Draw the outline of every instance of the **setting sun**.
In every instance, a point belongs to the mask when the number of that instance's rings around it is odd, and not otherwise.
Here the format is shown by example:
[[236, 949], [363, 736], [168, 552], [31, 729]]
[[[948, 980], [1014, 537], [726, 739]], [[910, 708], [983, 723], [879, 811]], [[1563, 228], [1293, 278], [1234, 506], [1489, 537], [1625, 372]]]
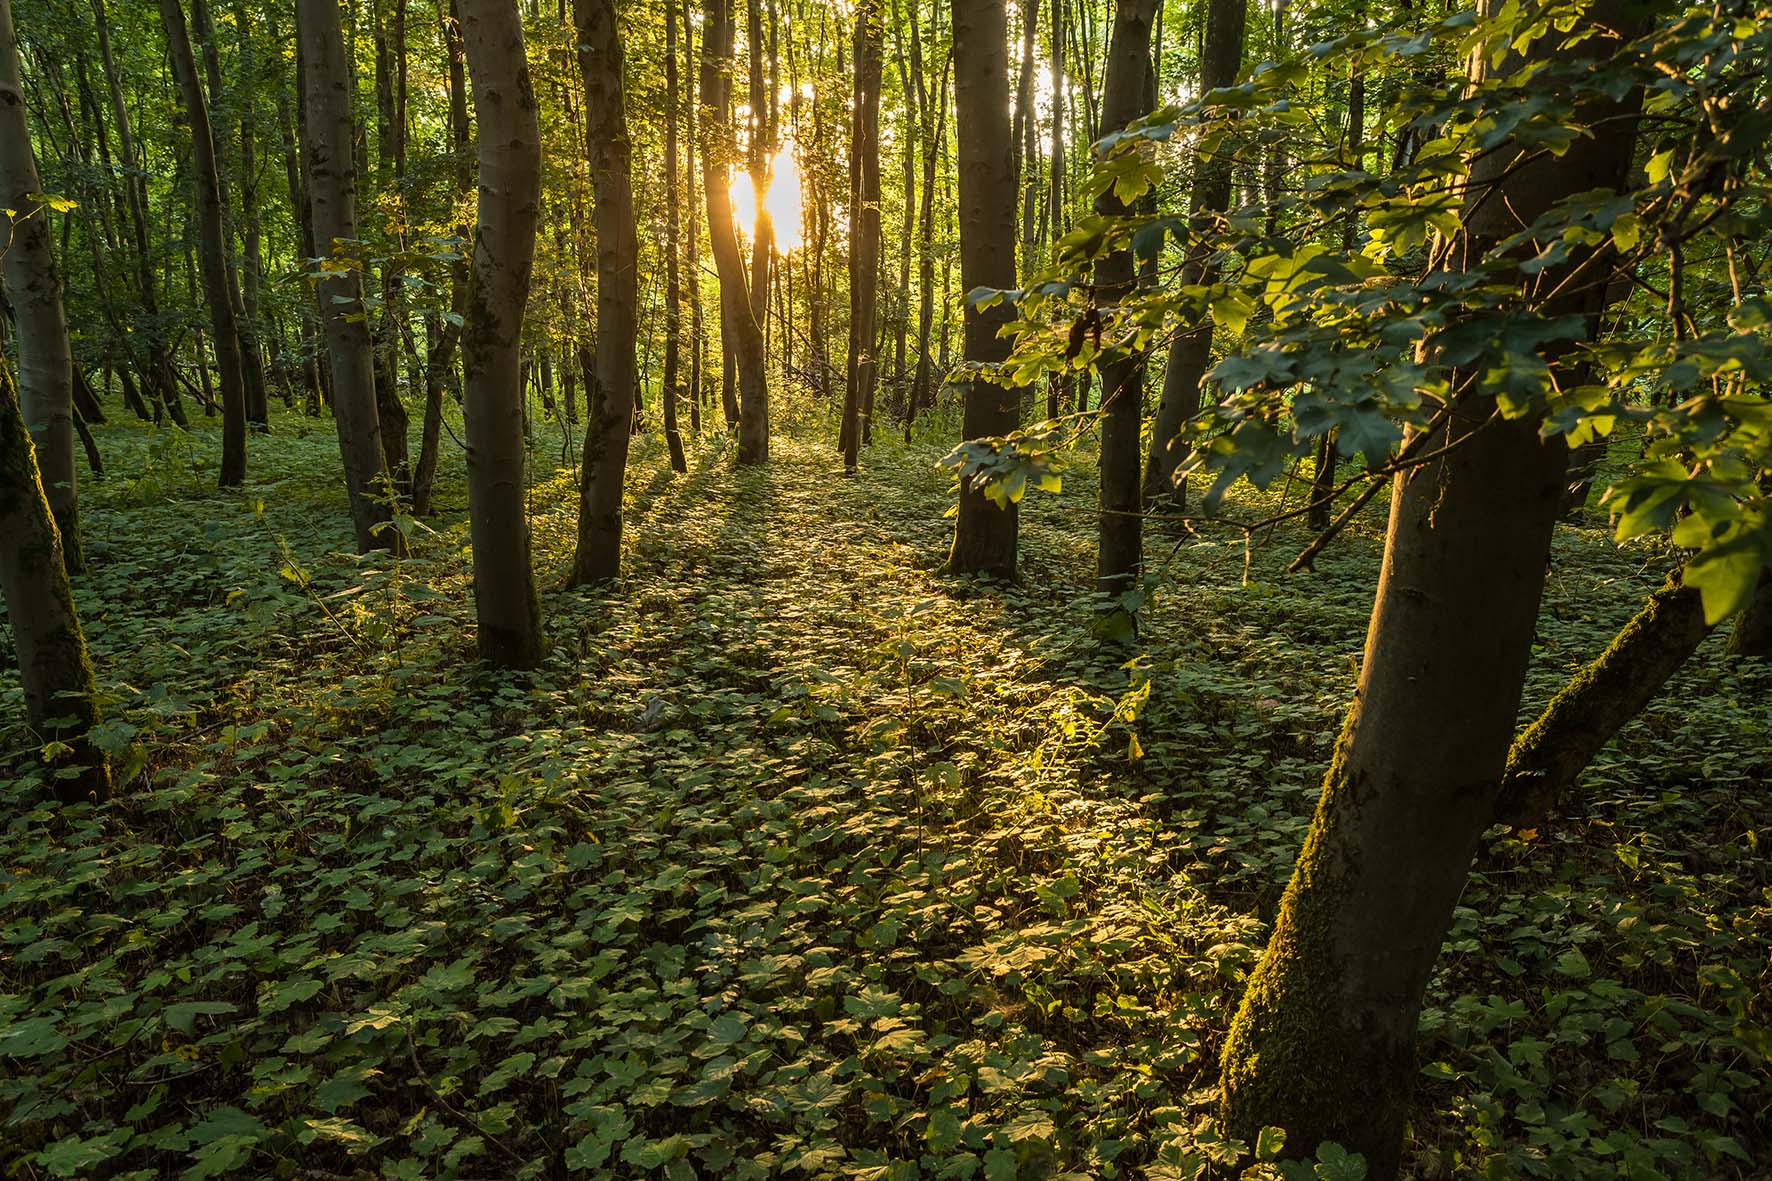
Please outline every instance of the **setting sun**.
[[[784, 253], [799, 248], [803, 242], [801, 219], [801, 177], [790, 143], [778, 151], [772, 162], [770, 183], [764, 198], [764, 206], [773, 225], [776, 248]], [[735, 221], [740, 232], [748, 238], [754, 234], [757, 217], [757, 205], [752, 179], [748, 173], [740, 171], [733, 175], [731, 190]]]

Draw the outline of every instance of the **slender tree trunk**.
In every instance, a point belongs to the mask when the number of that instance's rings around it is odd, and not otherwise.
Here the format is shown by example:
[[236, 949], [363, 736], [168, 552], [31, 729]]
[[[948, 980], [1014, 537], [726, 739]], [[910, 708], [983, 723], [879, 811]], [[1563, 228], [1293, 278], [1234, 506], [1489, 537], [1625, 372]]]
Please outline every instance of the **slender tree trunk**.
[[[1110, 613], [1131, 623], [1136, 614], [1123, 606], [1123, 596], [1137, 588], [1142, 567], [1141, 438], [1145, 357], [1126, 341], [1109, 342], [1101, 368], [1104, 410], [1100, 425], [1097, 591], [1118, 600]], [[1148, 112], [1147, 95], [1150, 70], [1150, 47], [1157, 0], [1118, 0], [1104, 78], [1103, 117], [1108, 129], [1118, 130]], [[1130, 250], [1119, 250], [1107, 256], [1095, 265], [1096, 299], [1106, 303], [1119, 304], [1135, 293], [1136, 263]], [[1127, 207], [1109, 189], [1096, 199], [1095, 211], [1106, 218], [1124, 215]]]
[[[958, 200], [962, 286], [967, 293], [979, 288], [1008, 289], [1015, 287], [1016, 193], [1011, 151], [1005, 0], [952, 0], [958, 158]], [[1013, 579], [1016, 570], [1018, 515], [1014, 502], [998, 507], [981, 490], [963, 483], [949, 568], [956, 573], [982, 573]], [[1005, 435], [1018, 425], [1020, 400], [1017, 392], [979, 371], [966, 386], [963, 432], [967, 440]], [[991, 366], [1006, 359], [1011, 343], [998, 337], [998, 330], [1010, 321], [1010, 311], [1003, 303], [982, 312], [968, 299], [964, 312], [966, 362]]]
[[[516, 0], [457, 0], [479, 132], [479, 200], [472, 270], [463, 337], [470, 529], [473, 551], [479, 654], [497, 667], [533, 668], [543, 655], [539, 605], [531, 564], [531, 542], [525, 502], [524, 394], [520, 376], [521, 331], [531, 277], [540, 192], [540, 130]], [[609, 325], [599, 325], [599, 338], [610, 335]]]
[[773, 130], [769, 116], [771, 107], [770, 92], [765, 86], [763, 33], [761, 0], [744, 0], [747, 26], [746, 40], [749, 88], [748, 169], [755, 201], [755, 220], [752, 237], [751, 276], [749, 290], [752, 313], [764, 335], [765, 355], [768, 347], [768, 316], [771, 268], [774, 238], [773, 222], [765, 201], [771, 180], [773, 145]]
[[[703, 177], [710, 245], [720, 279], [723, 338], [730, 342], [731, 360], [725, 367], [728, 374], [736, 367], [737, 384], [736, 411], [739, 433], [738, 460], [741, 464], [764, 463], [768, 458], [769, 431], [766, 362], [761, 328], [752, 310], [748, 279], [735, 232], [727, 171], [736, 154], [724, 76], [729, 73], [732, 55], [727, 0], [705, 0], [701, 84], [704, 114]], [[728, 392], [729, 415], [734, 400]]]
[[[688, 298], [690, 307], [690, 409], [692, 437], [699, 437], [701, 430], [701, 409], [704, 399], [704, 364], [706, 337], [702, 305], [699, 242], [700, 226], [693, 182], [682, 193], [688, 210], [687, 235]], [[697, 137], [697, 104], [692, 97], [683, 107], [686, 120], [686, 171], [691, 178], [696, 175]], [[690, 22], [689, 0], [683, 0], [678, 14], [682, 22], [682, 54], [685, 65], [694, 60], [693, 31]]]
[[224, 488], [242, 485], [246, 471], [246, 396], [244, 371], [234, 301], [227, 278], [227, 252], [216, 154], [207, 108], [180, 0], [160, 0], [159, 4], [175, 75], [183, 101], [193, 147], [191, 160], [195, 176], [202, 280], [210, 315], [223, 421], [223, 448], [218, 484]]
[[634, 401], [638, 292], [636, 267], [638, 251], [631, 184], [631, 150], [624, 110], [623, 49], [613, 0], [574, 0], [579, 46], [579, 62], [585, 91], [588, 150], [595, 191], [595, 218], [598, 249], [597, 278], [597, 351], [595, 380], [587, 392], [588, 406], [577, 547], [572, 574], [573, 586], [618, 578], [621, 567], [622, 501]]
[[840, 443], [846, 470], [855, 471], [860, 445], [867, 432], [866, 416], [871, 409], [877, 372], [875, 341], [880, 241], [879, 104], [882, 69], [881, 37], [882, 29], [880, 0], [863, 0], [856, 13], [852, 120], [850, 142], [850, 181], [851, 235], [849, 257], [850, 326], [844, 412]]
[[[1325, 432], [1319, 440], [1314, 466], [1307, 521], [1310, 528], [1321, 531], [1329, 527], [1336, 480], [1337, 448], [1333, 432]], [[1363, 168], [1364, 98], [1364, 77], [1359, 66], [1354, 65], [1350, 76], [1346, 135], [1347, 167], [1357, 171]], [[1351, 256], [1356, 246], [1358, 230], [1357, 206], [1347, 209], [1342, 242], [1343, 252]]]
[[666, 106], [665, 111], [664, 156], [666, 223], [666, 244], [665, 341], [661, 398], [663, 406], [663, 420], [670, 465], [679, 474], [687, 470], [678, 417], [682, 325], [680, 263], [680, 215], [681, 193], [678, 165], [677, 127], [679, 114], [679, 88], [677, 56], [675, 2], [668, 0], [665, 21]]
[[[53, 780], [54, 790], [65, 803], [109, 796], [110, 774], [105, 755], [91, 744], [88, 732], [100, 720], [95, 684], [66, 571], [59, 534], [48, 505], [10, 369], [0, 353], [0, 594], [4, 599], [23, 686], [27, 721], [44, 743], [60, 742], [66, 749], [50, 758], [50, 771], [77, 767], [78, 774]], [[10, 44], [10, 19], [6, 0], [0, 0], [0, 37]]]
[[36, 451], [36, 463], [61, 540], [60, 555], [70, 575], [85, 567], [79, 531], [74, 443], [73, 366], [61, 281], [53, 255], [48, 206], [40, 199], [43, 191], [33, 152], [10, 0], [0, 0], [0, 246], [6, 297], [10, 299], [18, 330], [19, 350], [18, 398]]
[[[255, 429], [268, 426], [268, 409], [263, 364], [258, 342], [247, 320], [241, 278], [230, 246], [237, 221], [230, 191], [226, 146], [233, 142], [224, 122], [218, 126], [212, 121], [211, 133], [216, 163], [216, 190], [223, 230], [223, 272], [240, 352], [246, 422]], [[202, 58], [207, 89], [206, 109], [214, 110], [224, 102], [218, 45], [207, 0], [191, 0], [192, 31]]]
[[[1506, 421], [1476, 374], [1456, 375], [1440, 457], [1396, 477], [1386, 551], [1355, 700], [1272, 935], [1231, 1026], [1222, 1058], [1222, 1115], [1229, 1134], [1252, 1139], [1264, 1125], [1285, 1128], [1288, 1153], [1308, 1154], [1324, 1139], [1365, 1154], [1373, 1181], [1397, 1176], [1421, 1001], [1482, 831], [1493, 817], [1513, 735], [1554, 525], [1560, 511], [1569, 450], [1561, 439], [1542, 440], [1533, 416]], [[1463, 236], [1440, 254], [1443, 263], [1478, 257], [1568, 194], [1622, 186], [1632, 157], [1634, 100], [1577, 106], [1575, 120], [1602, 131], [1555, 159], [1521, 161], [1519, 151], [1493, 153], [1475, 162]], [[1583, 314], [1592, 325], [1604, 307], [1604, 285], [1587, 284], [1539, 303], [1546, 315]], [[1611, 6], [1591, 11], [1595, 36], [1570, 53], [1606, 55], [1618, 43]], [[1471, 75], [1480, 82], [1489, 62], [1478, 60]], [[1556, 288], [1561, 269], [1537, 280]]]
[[336, 244], [356, 241], [356, 179], [352, 92], [337, 0], [299, 0], [296, 12], [301, 51], [306, 119], [302, 125], [309, 179], [309, 201], [313, 238], [322, 259], [322, 275], [315, 290], [328, 348], [332, 406], [358, 551], [399, 546], [398, 533], [390, 527], [389, 490], [374, 395], [373, 350], [364, 313], [361, 269], [353, 264], [325, 264], [335, 256]]
[[[1145, 500], [1171, 499], [1178, 506], [1185, 496], [1185, 488], [1176, 484], [1176, 470], [1188, 452], [1178, 439], [1182, 426], [1200, 410], [1200, 386], [1210, 359], [1213, 323], [1207, 314], [1179, 332], [1169, 350], [1144, 485]], [[1241, 66], [1246, 18], [1246, 0], [1210, 0], [1207, 10], [1201, 84], [1205, 92], [1232, 84]], [[1217, 156], [1196, 162], [1196, 180], [1193, 189], [1191, 219], [1196, 232], [1204, 233], [1230, 203], [1232, 175], [1230, 159]], [[1203, 248], [1194, 248], [1184, 264], [1181, 282], [1186, 286], [1210, 281], [1209, 255]]]
[[152, 241], [148, 227], [148, 203], [145, 171], [141, 166], [121, 84], [121, 76], [114, 61], [104, 0], [92, 0], [97, 35], [117, 133], [120, 162], [125, 174], [125, 200], [133, 231], [140, 314], [137, 320], [137, 334], [147, 342], [148, 367], [141, 375], [148, 397], [154, 402], [156, 422], [162, 407], [181, 428], [189, 425], [174, 375], [169, 347], [160, 323]]

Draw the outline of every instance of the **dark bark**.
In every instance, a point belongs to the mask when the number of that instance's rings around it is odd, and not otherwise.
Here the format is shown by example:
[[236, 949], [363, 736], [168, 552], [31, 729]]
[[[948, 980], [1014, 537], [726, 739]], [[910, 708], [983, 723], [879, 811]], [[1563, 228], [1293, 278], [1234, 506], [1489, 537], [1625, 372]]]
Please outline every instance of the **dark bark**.
[[202, 282], [210, 319], [223, 422], [223, 443], [218, 484], [225, 488], [243, 484], [246, 470], [246, 388], [235, 301], [227, 275], [227, 252], [218, 166], [207, 108], [180, 0], [160, 0], [159, 6], [192, 143], [191, 163], [195, 178]]
[[18, 396], [36, 453], [36, 463], [61, 540], [60, 553], [69, 573], [78, 573], [84, 565], [79, 531], [75, 458], [74, 373], [61, 279], [53, 253], [48, 206], [41, 202], [42, 187], [34, 156], [9, 0], [0, 0], [0, 247], [6, 297], [11, 303], [18, 333], [19, 353]]
[[356, 172], [353, 148], [354, 124], [348, 67], [337, 0], [299, 0], [296, 11], [302, 58], [305, 119], [302, 126], [309, 179], [309, 205], [313, 238], [320, 253], [322, 273], [315, 290], [328, 347], [331, 400], [358, 550], [398, 547], [399, 537], [392, 528], [387, 475], [374, 394], [373, 350], [363, 311], [361, 269], [353, 263], [333, 262], [336, 243], [356, 241]]
[[591, 584], [618, 578], [621, 568], [622, 500], [634, 405], [638, 292], [636, 267], [638, 250], [631, 183], [631, 159], [624, 105], [622, 44], [613, 0], [574, 0], [578, 37], [578, 54], [586, 101], [587, 144], [596, 199], [594, 212], [597, 244], [597, 336], [594, 378], [587, 388], [587, 415], [577, 542], [571, 584]]
[[[100, 719], [93, 675], [61, 551], [60, 538], [47, 503], [11, 371], [0, 354], [0, 595], [4, 598], [24, 692], [27, 722], [45, 745], [62, 744], [48, 759], [50, 771], [73, 770], [69, 777], [52, 779], [53, 789], [64, 802], [106, 798], [111, 788], [107, 758], [90, 742], [89, 731]], [[5, 0], [0, 0], [0, 21], [9, 22]]]
[[849, 265], [850, 327], [848, 343], [844, 412], [839, 443], [847, 471], [856, 469], [860, 445], [867, 433], [878, 368], [875, 341], [880, 243], [879, 101], [882, 72], [882, 15], [879, 0], [864, 0], [856, 12], [852, 117], [850, 144], [850, 195], [851, 227]]
[[723, 346], [732, 352], [722, 379], [730, 383], [736, 369], [736, 397], [728, 384], [723, 390], [730, 420], [736, 418], [739, 434], [738, 461], [742, 464], [764, 463], [768, 458], [768, 396], [765, 352], [761, 328], [752, 310], [748, 278], [735, 231], [727, 171], [737, 156], [727, 96], [732, 55], [728, 0], [705, 0], [701, 73], [703, 149], [703, 184], [710, 244], [720, 281]]
[[[1145, 500], [1172, 499], [1178, 505], [1186, 490], [1176, 484], [1176, 470], [1188, 452], [1178, 439], [1182, 426], [1200, 410], [1202, 381], [1210, 359], [1212, 328], [1210, 316], [1205, 314], [1179, 332], [1169, 349], [1144, 483]], [[1202, 91], [1230, 86], [1240, 69], [1245, 38], [1246, 0], [1211, 0], [1208, 6], [1201, 66]], [[1190, 218], [1194, 232], [1204, 232], [1230, 204], [1232, 177], [1231, 160], [1217, 156], [1196, 161], [1196, 179], [1192, 194]], [[1208, 253], [1196, 245], [1184, 263], [1181, 284], [1192, 285], [1210, 281], [1211, 265]]]
[[1700, 592], [1683, 584], [1677, 571], [1627, 624], [1601, 655], [1578, 672], [1512, 745], [1493, 820], [1519, 828], [1535, 828], [1616, 733], [1658, 694], [1664, 684], [1693, 654], [1713, 628], [1705, 620]]
[[[1492, 395], [1472, 373], [1456, 381], [1439, 458], [1396, 476], [1386, 553], [1355, 700], [1272, 935], [1230, 1028], [1222, 1058], [1222, 1121], [1231, 1135], [1252, 1139], [1266, 1125], [1286, 1129], [1288, 1153], [1307, 1155], [1325, 1139], [1366, 1155], [1372, 1181], [1396, 1177], [1415, 1062], [1414, 1041], [1422, 999], [1482, 831], [1491, 823], [1512, 740], [1568, 457], [1562, 439], [1541, 440], [1536, 417], [1502, 420]], [[1565, 195], [1623, 185], [1633, 147], [1632, 99], [1622, 104], [1580, 104], [1574, 115], [1583, 125], [1606, 129], [1555, 159], [1521, 161], [1519, 151], [1498, 151], [1476, 161], [1462, 236], [1438, 255], [1443, 266], [1479, 257]], [[1534, 304], [1545, 315], [1583, 314], [1592, 326], [1604, 305], [1603, 285], [1557, 285], [1560, 270], [1544, 289], [1560, 292]], [[1594, 37], [1570, 52], [1604, 55], [1616, 46], [1615, 10], [1593, 10]]]
[[1762, 573], [1754, 597], [1733, 626], [1728, 644], [1728, 651], [1732, 654], [1772, 661], [1772, 572]]
[[[1011, 147], [1005, 0], [952, 0], [956, 122], [958, 137], [958, 208], [962, 288], [969, 293], [979, 288], [1010, 289], [1016, 285], [1016, 202]], [[949, 569], [957, 573], [984, 573], [1001, 578], [1015, 577], [1019, 513], [1013, 501], [1000, 508], [963, 480]], [[982, 371], [975, 371], [966, 386], [963, 431], [966, 440], [1006, 435], [1018, 426], [1020, 395]], [[972, 365], [993, 366], [1007, 357], [1011, 343], [997, 334], [1012, 316], [1005, 303], [981, 312], [969, 298], [964, 309], [965, 360]]]
[[669, 0], [665, 17], [666, 107], [665, 111], [664, 156], [666, 223], [666, 243], [665, 342], [662, 382], [663, 423], [670, 465], [678, 473], [687, 472], [686, 462], [678, 419], [682, 329], [680, 259], [680, 215], [681, 193], [678, 160], [679, 81], [677, 56], [675, 0]]
[[[1097, 592], [1107, 596], [1121, 596], [1137, 587], [1142, 565], [1141, 431], [1143, 415], [1144, 353], [1128, 339], [1108, 342], [1100, 368], [1103, 387], [1103, 411], [1100, 423]], [[1117, 0], [1104, 80], [1103, 117], [1107, 128], [1118, 130], [1148, 112], [1150, 45], [1158, 0]], [[1131, 250], [1119, 250], [1096, 263], [1094, 278], [1097, 301], [1117, 305], [1135, 294], [1136, 266]], [[1106, 218], [1124, 215], [1127, 208], [1110, 189], [1095, 200], [1095, 211]], [[1132, 619], [1116, 606], [1113, 613]]]
[[479, 193], [474, 252], [462, 341], [469, 500], [479, 656], [498, 667], [533, 668], [543, 654], [539, 604], [532, 570], [530, 532], [526, 512], [524, 405], [520, 363], [522, 325], [530, 285], [540, 192], [540, 132], [520, 18], [513, 0], [457, 0], [478, 127]]

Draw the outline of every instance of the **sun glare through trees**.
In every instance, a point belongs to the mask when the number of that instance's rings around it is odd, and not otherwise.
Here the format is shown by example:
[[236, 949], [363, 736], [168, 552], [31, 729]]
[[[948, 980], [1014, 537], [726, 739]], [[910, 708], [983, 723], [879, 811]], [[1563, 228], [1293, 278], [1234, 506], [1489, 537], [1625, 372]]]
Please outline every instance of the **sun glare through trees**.
[[0, 1177], [10, 1181], [630, 1181], [1767, 1181], [1772, 1151], [1772, 0], [36, 0], [0, 0]]

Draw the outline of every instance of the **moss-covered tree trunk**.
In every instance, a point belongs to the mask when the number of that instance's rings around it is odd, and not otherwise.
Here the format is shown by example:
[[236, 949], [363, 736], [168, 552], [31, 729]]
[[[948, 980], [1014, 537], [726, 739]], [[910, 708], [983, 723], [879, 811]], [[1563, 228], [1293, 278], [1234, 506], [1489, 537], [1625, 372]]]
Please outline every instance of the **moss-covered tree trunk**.
[[[1200, 387], [1210, 359], [1213, 327], [1208, 314], [1178, 333], [1168, 351], [1143, 490], [1146, 502], [1182, 497], [1186, 491], [1175, 486], [1176, 471], [1188, 450], [1178, 439], [1181, 428], [1200, 408]], [[1201, 68], [1201, 90], [1207, 91], [1231, 85], [1240, 69], [1244, 48], [1247, 0], [1211, 0], [1207, 7]], [[1229, 207], [1232, 187], [1231, 161], [1222, 154], [1196, 161], [1190, 218], [1194, 226], [1203, 228]], [[1184, 286], [1209, 281], [1210, 259], [1201, 249], [1193, 249], [1185, 260], [1181, 281]]]
[[[951, 0], [957, 146], [957, 202], [962, 290], [968, 293], [980, 287], [1007, 290], [1016, 286], [1017, 200], [1012, 149], [1008, 75], [1007, 26], [1004, 0]], [[957, 573], [984, 573], [1005, 579], [1016, 576], [1019, 514], [1013, 503], [998, 507], [981, 490], [962, 484], [949, 569]], [[966, 440], [1005, 435], [1019, 425], [1019, 392], [977, 374], [966, 386], [962, 430]], [[1006, 359], [1011, 345], [997, 333], [1012, 317], [1006, 303], [981, 311], [968, 298], [964, 310], [964, 359], [970, 364], [991, 366]]]
[[1522, 828], [1538, 826], [1557, 799], [1569, 788], [1614, 735], [1657, 695], [1666, 681], [1690, 658], [1713, 628], [1706, 621], [1699, 591], [1683, 585], [1677, 571], [1628, 623], [1600, 656], [1582, 668], [1513, 744], [1493, 820]]
[[540, 192], [540, 134], [520, 15], [514, 0], [457, 0], [478, 128], [479, 194], [474, 252], [462, 341], [470, 524], [480, 656], [499, 667], [533, 667], [541, 657], [540, 610], [531, 564], [530, 532], [526, 514], [524, 411], [520, 361], [521, 333], [532, 271]]
[[[1422, 998], [1481, 833], [1493, 818], [1528, 662], [1553, 528], [1561, 510], [1568, 450], [1562, 439], [1541, 440], [1536, 416], [1502, 419], [1493, 394], [1474, 378], [1457, 381], [1439, 457], [1396, 478], [1385, 555], [1357, 693], [1269, 943], [1232, 1023], [1222, 1057], [1222, 1116], [1231, 1134], [1251, 1139], [1268, 1124], [1286, 1129], [1289, 1151], [1307, 1155], [1325, 1139], [1365, 1154], [1373, 1181], [1396, 1177], [1415, 1066], [1414, 1039]], [[1566, 195], [1622, 186], [1631, 157], [1634, 101], [1579, 106], [1574, 118], [1599, 131], [1558, 158], [1497, 151], [1475, 162], [1462, 236], [1441, 249], [1441, 266], [1456, 267], [1478, 258]], [[1519, 300], [1545, 315], [1583, 314], [1591, 328], [1604, 304], [1604, 285], [1557, 284], [1569, 269], [1521, 282]], [[1573, 52], [1603, 56], [1617, 44], [1606, 9], [1592, 15], [1595, 35]]]
[[49, 207], [42, 202], [42, 188], [33, 152], [10, 1], [0, 0], [0, 250], [6, 294], [12, 305], [18, 333], [20, 403], [36, 452], [45, 492], [62, 539], [62, 556], [71, 574], [84, 567], [78, 522], [74, 440], [73, 367], [61, 282], [53, 254]]
[[229, 283], [220, 175], [208, 110], [180, 0], [160, 0], [160, 10], [174, 73], [182, 99], [192, 145], [191, 163], [196, 186], [200, 273], [211, 325], [223, 426], [219, 486], [236, 487], [245, 481], [247, 437], [245, 373], [235, 298]]
[[109, 795], [110, 775], [105, 755], [91, 744], [89, 732], [99, 719], [94, 680], [63, 560], [60, 537], [50, 511], [11, 371], [0, 354], [0, 582], [24, 690], [27, 721], [50, 750], [55, 792], [67, 803]]
[[322, 273], [315, 289], [328, 352], [332, 406], [359, 553], [398, 545], [397, 532], [384, 526], [391, 520], [388, 483], [375, 398], [373, 349], [362, 301], [362, 269], [346, 258], [332, 260], [336, 244], [354, 242], [357, 236], [355, 207], [357, 174], [353, 150], [355, 128], [349, 68], [345, 52], [338, 0], [298, 0], [296, 11], [303, 72], [304, 139], [309, 180], [308, 205], [314, 242], [322, 257]]
[[623, 88], [623, 50], [613, 0], [574, 0], [578, 37], [578, 53], [586, 100], [587, 141], [596, 201], [594, 213], [597, 247], [597, 331], [595, 368], [587, 390], [587, 416], [577, 543], [572, 576], [574, 586], [617, 578], [621, 567], [622, 500], [634, 405], [638, 297], [637, 244]]
[[[1101, 367], [1104, 407], [1100, 424], [1097, 591], [1105, 596], [1121, 596], [1137, 587], [1142, 564], [1142, 432], [1145, 359], [1128, 338], [1109, 343]], [[1106, 127], [1117, 131], [1148, 112], [1151, 37], [1157, 8], [1156, 0], [1117, 0], [1104, 80], [1103, 117]], [[1095, 265], [1096, 300], [1115, 305], [1134, 294], [1136, 275], [1132, 250], [1114, 251]], [[1124, 215], [1127, 206], [1109, 188], [1095, 200], [1096, 213], [1110, 217]]]

